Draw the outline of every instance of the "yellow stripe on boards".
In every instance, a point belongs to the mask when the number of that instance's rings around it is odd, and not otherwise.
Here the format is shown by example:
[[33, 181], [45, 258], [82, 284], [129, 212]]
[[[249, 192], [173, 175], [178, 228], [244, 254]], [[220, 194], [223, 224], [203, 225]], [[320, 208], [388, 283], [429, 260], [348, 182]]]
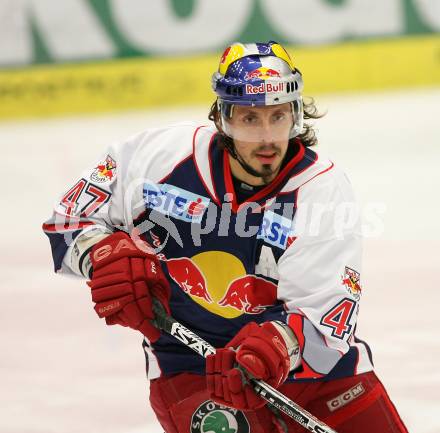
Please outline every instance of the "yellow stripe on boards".
[[295, 61], [303, 74], [306, 94], [333, 93], [351, 91], [381, 90], [411, 87], [440, 85], [440, 36], [433, 37], [416, 37], [377, 41], [367, 41], [346, 43], [339, 45], [305, 49], [297, 50]]
[[[0, 119], [8, 119], [51, 116], [81, 113], [89, 113], [181, 105], [209, 104], [216, 98], [211, 89], [211, 74], [217, 70], [221, 53], [201, 56], [164, 58], [137, 58], [78, 64], [37, 66], [21, 69], [0, 70]], [[305, 94], [313, 96], [317, 94], [390, 89], [408, 87], [440, 85], [440, 36], [418, 37], [351, 42], [335, 45], [301, 48], [287, 47], [294, 63], [303, 73], [305, 85]]]

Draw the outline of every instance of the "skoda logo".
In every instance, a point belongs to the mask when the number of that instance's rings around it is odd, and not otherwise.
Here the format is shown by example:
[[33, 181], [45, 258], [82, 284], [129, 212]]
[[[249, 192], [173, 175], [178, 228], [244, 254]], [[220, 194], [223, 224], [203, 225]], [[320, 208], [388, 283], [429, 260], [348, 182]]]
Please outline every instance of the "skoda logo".
[[235, 409], [219, 405], [209, 400], [201, 404], [192, 415], [191, 422], [191, 428], [190, 433], [249, 433], [250, 431], [249, 424], [243, 412]]

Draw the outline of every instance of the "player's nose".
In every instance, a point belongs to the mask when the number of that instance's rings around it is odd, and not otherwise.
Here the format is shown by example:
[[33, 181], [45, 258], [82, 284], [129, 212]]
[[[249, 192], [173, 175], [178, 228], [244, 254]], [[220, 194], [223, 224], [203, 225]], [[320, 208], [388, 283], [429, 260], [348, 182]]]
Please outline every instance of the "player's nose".
[[269, 120], [264, 120], [262, 123], [259, 134], [260, 134], [260, 139], [261, 143], [263, 143], [267, 144], [272, 143], [275, 141], [275, 133], [274, 128], [271, 124]]

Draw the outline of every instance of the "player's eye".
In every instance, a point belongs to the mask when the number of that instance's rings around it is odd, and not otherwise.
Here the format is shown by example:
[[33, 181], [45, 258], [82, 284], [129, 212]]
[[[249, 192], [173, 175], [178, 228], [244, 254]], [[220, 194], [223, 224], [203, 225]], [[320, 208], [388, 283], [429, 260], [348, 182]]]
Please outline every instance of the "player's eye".
[[281, 121], [285, 119], [286, 116], [285, 113], [276, 113], [275, 115], [274, 113], [273, 120], [277, 122], [277, 121]]
[[243, 122], [247, 124], [253, 124], [257, 122], [258, 118], [254, 115], [247, 115], [243, 117]]

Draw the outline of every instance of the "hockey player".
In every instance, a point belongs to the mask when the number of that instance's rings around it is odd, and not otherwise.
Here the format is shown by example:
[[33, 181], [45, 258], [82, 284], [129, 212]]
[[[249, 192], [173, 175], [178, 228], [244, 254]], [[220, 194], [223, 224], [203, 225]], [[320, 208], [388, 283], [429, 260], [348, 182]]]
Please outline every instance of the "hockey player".
[[[313, 104], [302, 104], [303, 77], [283, 47], [275, 42], [252, 44], [236, 43], [226, 49], [211, 82], [217, 98], [209, 114], [215, 125], [201, 126], [185, 123], [145, 131], [109, 148], [100, 161], [92, 166], [64, 193], [44, 229], [50, 240], [56, 272], [77, 274], [88, 279], [96, 312], [109, 326], [118, 324], [138, 330], [143, 334], [150, 386], [150, 403], [166, 433], [231, 432], [305, 432], [295, 421], [277, 412], [253, 392], [246, 379], [250, 376], [264, 380], [341, 433], [402, 433], [407, 431], [373, 369], [370, 348], [354, 335], [362, 289], [360, 281], [361, 244], [360, 225], [350, 184], [341, 170], [309, 148], [317, 142], [312, 128], [302, 120], [318, 117]], [[205, 360], [153, 325], [152, 298], [158, 298], [168, 313], [219, 349]]]

